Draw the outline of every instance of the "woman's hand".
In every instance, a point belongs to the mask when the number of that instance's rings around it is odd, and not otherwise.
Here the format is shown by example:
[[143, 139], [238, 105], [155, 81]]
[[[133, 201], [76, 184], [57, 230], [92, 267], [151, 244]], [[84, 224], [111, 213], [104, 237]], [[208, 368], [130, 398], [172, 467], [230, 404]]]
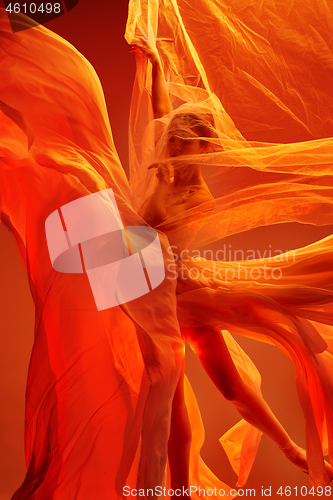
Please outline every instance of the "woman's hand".
[[170, 187], [171, 183], [170, 168], [168, 164], [160, 164], [156, 163], [148, 167], [148, 169], [157, 168], [158, 170], [157, 174], [156, 175], [159, 181], [159, 184], [163, 184], [169, 187]]
[[143, 217], [152, 227], [154, 227], [159, 224], [165, 219], [166, 215], [166, 202], [167, 198], [170, 188], [171, 183], [170, 176], [170, 171], [168, 165], [163, 164], [159, 163], [155, 163], [148, 167], [149, 169], [154, 168], [158, 168], [157, 176], [159, 180], [159, 184], [157, 186], [146, 207]]
[[160, 64], [160, 58], [157, 49], [145, 39], [143, 38], [135, 38], [132, 43], [130, 47], [130, 52], [134, 52], [136, 51], [140, 53], [145, 55], [151, 62], [153, 65], [158, 64]]

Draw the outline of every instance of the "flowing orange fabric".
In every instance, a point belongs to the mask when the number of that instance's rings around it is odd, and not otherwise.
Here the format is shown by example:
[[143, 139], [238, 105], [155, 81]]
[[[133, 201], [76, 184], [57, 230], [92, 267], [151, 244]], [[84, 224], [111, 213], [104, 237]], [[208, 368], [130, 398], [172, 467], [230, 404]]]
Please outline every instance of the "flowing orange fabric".
[[[171, 405], [184, 351], [178, 326], [211, 326], [221, 329], [242, 379], [260, 392], [260, 374], [229, 334], [229, 330], [274, 343], [296, 363], [297, 385], [307, 424], [307, 443], [311, 481], [318, 485], [326, 482], [321, 449], [332, 456], [332, 237], [296, 251], [291, 260], [285, 255], [277, 261], [246, 262], [237, 276], [239, 263], [210, 262], [181, 252], [252, 227], [288, 221], [328, 224], [332, 222], [332, 151], [330, 106], [332, 102], [330, 36], [332, 24], [332, 9], [323, 1], [296, 2], [287, 6], [268, 0], [260, 4], [238, 1], [197, 0], [193, 10], [186, 1], [166, 0], [162, 1], [134, 0], [130, 2], [127, 40], [137, 32], [157, 41], [174, 108], [213, 117], [210, 153], [200, 156], [207, 183], [216, 199], [167, 221], [158, 228], [166, 264], [167, 279], [147, 296], [113, 309], [98, 312], [85, 274], [60, 274], [52, 268], [45, 237], [45, 218], [68, 202], [112, 187], [125, 226], [145, 226], [145, 222], [136, 214], [157, 185], [153, 171], [147, 174], [147, 163], [164, 160], [166, 134], [174, 114], [153, 122], [149, 93], [151, 77], [144, 62], [139, 60], [131, 114], [131, 188], [128, 184], [115, 151], [100, 83], [88, 62], [69, 44], [41, 26], [12, 35], [6, 14], [1, 10], [1, 152], [1, 220], [13, 231], [26, 267], [36, 307], [36, 329], [27, 390], [26, 429], [27, 477], [13, 499], [121, 498], [123, 484], [147, 488], [162, 484], [166, 461]], [[242, 485], [247, 479], [261, 434], [242, 421], [221, 439]], [[187, 400], [193, 433], [190, 483], [196, 486], [226, 488], [199, 459], [203, 431], [195, 400], [187, 384]], [[174, 269], [165, 232], [178, 258]], [[275, 269], [281, 269], [283, 275], [276, 281]], [[273, 270], [266, 280], [263, 268]], [[179, 277], [177, 293], [174, 272]]]
[[[331, 224], [333, 220], [332, 117], [333, 92], [331, 35], [333, 26], [333, 7], [323, 0], [298, 0], [288, 3], [265, 0], [261, 3], [244, 0], [197, 0], [191, 7], [186, 0], [131, 0], [126, 35], [129, 44], [136, 37], [145, 37], [158, 48], [173, 108], [172, 113], [154, 121], [150, 102], [151, 84], [151, 68], [146, 59], [137, 54], [137, 76], [131, 109], [131, 186], [137, 210], [141, 212], [157, 185], [154, 169], [146, 170], [154, 162], [165, 163], [175, 169], [190, 165], [201, 165], [204, 180], [215, 199], [173, 217], [158, 226], [168, 237], [177, 260], [178, 319], [181, 327], [211, 327], [222, 330], [238, 369], [236, 344], [231, 345], [228, 331], [276, 344], [295, 364], [298, 394], [306, 421], [307, 454], [312, 484], [328, 484], [322, 455], [333, 457], [332, 367], [333, 283], [332, 236], [289, 254], [254, 261], [236, 262], [213, 262], [187, 252], [223, 237], [260, 226], [293, 221], [318, 225]], [[261, 435], [242, 421], [222, 437], [221, 442], [239, 479], [238, 486], [245, 484]], [[175, 134], [175, 120], [182, 116], [198, 119], [210, 133], [198, 133], [200, 140], [211, 143], [207, 153], [168, 158], [167, 142], [170, 133]], [[249, 364], [242, 379], [260, 390], [255, 370]], [[186, 140], [191, 140], [191, 125], [185, 128]]]
[[[124, 226], [143, 226], [147, 224], [132, 209], [128, 183], [115, 151], [101, 86], [93, 68], [70, 44], [40, 25], [13, 35], [5, 11], [1, 10], [0, 37], [1, 92], [0, 199], [1, 221], [9, 227], [15, 236], [27, 272], [36, 310], [35, 337], [28, 378], [26, 401], [25, 446], [28, 471], [23, 484], [14, 495], [14, 499], [63, 499], [123, 498], [123, 485], [153, 487], [162, 483], [167, 457], [167, 446], [172, 398], [179, 376], [184, 350], [176, 315], [175, 281], [167, 279], [147, 296], [143, 296], [120, 306], [98, 311], [86, 274], [58, 273], [52, 266], [46, 240], [45, 222], [49, 215], [67, 203], [106, 189], [112, 188]], [[160, 232], [161, 247], [166, 257], [168, 243], [166, 237]], [[17, 22], [29, 24], [29, 20], [19, 14]]]

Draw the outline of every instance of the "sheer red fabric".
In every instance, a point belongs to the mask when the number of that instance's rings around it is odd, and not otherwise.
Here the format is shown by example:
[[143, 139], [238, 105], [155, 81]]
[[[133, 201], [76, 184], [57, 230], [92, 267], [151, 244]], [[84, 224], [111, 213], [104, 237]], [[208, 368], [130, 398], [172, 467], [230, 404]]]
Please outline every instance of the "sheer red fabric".
[[[197, 0], [193, 9], [186, 0], [166, 0], [162, 2], [131, 0], [126, 36], [129, 43], [136, 37], [146, 37], [159, 51], [174, 111], [161, 119], [153, 121], [149, 95], [151, 91], [151, 69], [144, 57], [137, 56], [137, 78], [133, 96], [131, 119], [131, 187], [139, 213], [156, 186], [156, 176], [146, 167], [153, 162], [171, 163], [174, 169], [193, 164], [202, 166], [204, 180], [215, 199], [173, 217], [158, 226], [168, 237], [177, 259], [178, 297], [178, 316], [181, 327], [210, 327], [222, 330], [230, 345], [230, 331], [275, 344], [295, 363], [298, 394], [307, 424], [307, 453], [310, 471], [310, 481], [314, 484], [328, 484], [322, 456], [329, 453], [332, 463], [332, 378], [329, 374], [332, 363], [332, 237], [279, 257], [241, 262], [215, 262], [192, 256], [187, 252], [226, 236], [255, 227], [291, 221], [321, 225], [332, 224], [332, 147], [332, 54], [331, 50], [332, 8], [323, 1], [296, 1], [289, 4], [267, 0], [263, 2]], [[176, 117], [182, 115], [197, 117], [210, 129], [209, 139], [210, 147], [207, 153], [168, 158], [167, 141]], [[261, 435], [243, 421], [222, 437], [221, 441], [234, 469], [239, 476], [238, 486], [245, 484]], [[248, 362], [246, 366], [235, 362], [244, 379], [259, 391], [258, 376]], [[234, 343], [230, 353], [237, 359], [238, 346]], [[207, 142], [207, 135], [198, 136]]]
[[[171, 115], [153, 123], [149, 96], [151, 76], [143, 60], [139, 60], [131, 114], [131, 188], [122, 170], [113, 142], [100, 83], [91, 66], [71, 45], [41, 26], [12, 35], [6, 14], [1, 10], [1, 93], [0, 202], [1, 220], [13, 231], [27, 270], [36, 308], [36, 328], [27, 389], [26, 430], [27, 477], [13, 499], [121, 498], [124, 483], [147, 488], [163, 482], [172, 398], [183, 357], [183, 345], [178, 326], [210, 326], [221, 329], [244, 381], [260, 392], [260, 375], [229, 333], [236, 332], [275, 344], [295, 362], [298, 390], [307, 423], [307, 443], [311, 482], [322, 485], [327, 481], [322, 460], [323, 453], [332, 455], [332, 293], [332, 236], [295, 252], [291, 260], [285, 255], [274, 261], [268, 259], [243, 263], [244, 270], [237, 276], [239, 263], [210, 262], [180, 252], [253, 227], [293, 220], [321, 225], [332, 223], [332, 117], [331, 53], [332, 11], [324, 0], [295, 1], [291, 6], [267, 0], [261, 3], [197, 0], [195, 10], [184, 0], [132, 0], [129, 5], [128, 40], [138, 33], [157, 43], [175, 110]], [[203, 113], [213, 118], [210, 153], [200, 157], [206, 181], [216, 200], [172, 218], [158, 228], [167, 268], [170, 262], [166, 234], [177, 252], [178, 295], [175, 279], [168, 279], [148, 296], [108, 310], [98, 312], [85, 274], [58, 274], [52, 267], [46, 244], [45, 219], [54, 211], [70, 201], [112, 187], [124, 226], [142, 226], [146, 224], [137, 214], [157, 183], [146, 169], [148, 162], [162, 161], [168, 127], [179, 106], [188, 113]], [[245, 483], [253, 462], [260, 434], [242, 421], [221, 439], [241, 484]], [[190, 484], [227, 489], [204, 464], [199, 455], [203, 437], [200, 414], [188, 384], [187, 399], [193, 433]], [[255, 277], [265, 267], [273, 271], [268, 279]], [[278, 281], [274, 279], [273, 269], [283, 271]], [[182, 265], [184, 278], [179, 278]]]
[[[1, 10], [0, 32], [1, 90], [0, 201], [1, 219], [14, 233], [27, 272], [36, 309], [35, 336], [27, 385], [25, 435], [26, 460], [28, 469], [24, 483], [14, 495], [13, 499], [122, 498], [124, 485], [152, 487], [162, 482], [165, 468], [172, 397], [178, 380], [184, 349], [176, 315], [175, 282], [167, 279], [149, 294], [117, 307], [98, 311], [86, 274], [58, 273], [52, 266], [46, 240], [45, 221], [51, 213], [70, 202], [108, 188], [112, 188], [124, 226], [143, 226], [147, 224], [133, 211], [127, 180], [114, 147], [103, 95], [99, 81], [92, 67], [68, 42], [41, 26], [12, 34], [5, 10]], [[161, 248], [167, 257], [167, 238], [160, 232]], [[30, 23], [24, 16], [18, 16], [18, 22]]]

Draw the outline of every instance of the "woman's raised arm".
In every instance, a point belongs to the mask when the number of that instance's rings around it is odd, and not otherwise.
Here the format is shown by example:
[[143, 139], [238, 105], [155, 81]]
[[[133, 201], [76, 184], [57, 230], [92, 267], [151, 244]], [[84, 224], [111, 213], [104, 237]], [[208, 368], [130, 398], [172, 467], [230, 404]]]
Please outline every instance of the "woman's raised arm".
[[130, 51], [137, 51], [145, 55], [152, 63], [152, 102], [154, 114], [154, 118], [161, 118], [172, 110], [171, 104], [166, 84], [163, 73], [160, 57], [156, 48], [151, 45], [148, 41], [142, 38], [138, 38], [133, 40]]

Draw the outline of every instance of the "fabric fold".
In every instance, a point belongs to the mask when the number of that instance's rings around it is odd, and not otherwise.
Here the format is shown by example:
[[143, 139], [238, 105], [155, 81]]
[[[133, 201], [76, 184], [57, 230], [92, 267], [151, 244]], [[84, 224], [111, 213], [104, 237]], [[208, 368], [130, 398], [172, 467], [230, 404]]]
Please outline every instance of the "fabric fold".
[[[268, 259], [225, 262], [191, 257], [201, 246], [253, 228], [287, 222], [321, 225], [332, 225], [332, 118], [330, 110], [332, 101], [330, 33], [333, 17], [332, 9], [324, 1], [296, 0], [287, 9], [269, 0], [260, 3], [199, 0], [193, 10], [182, 0], [168, 0], [163, 2], [131, 0], [126, 35], [129, 44], [136, 37], [145, 37], [159, 52], [173, 110], [162, 118], [154, 120], [150, 103], [152, 74], [144, 59], [137, 54], [137, 73], [132, 102], [130, 123], [131, 171], [130, 184], [137, 210], [142, 213], [158, 182], [153, 169], [147, 169], [154, 162], [171, 165], [174, 172], [186, 165], [200, 165], [204, 182], [215, 199], [169, 218], [157, 227], [168, 236], [176, 262], [178, 316], [181, 327], [208, 327], [225, 332], [236, 333], [274, 344], [292, 360], [295, 366], [297, 390], [307, 425], [307, 449], [311, 484], [327, 484], [328, 479], [324, 469], [323, 454], [329, 452], [332, 462], [330, 376], [326, 377], [331, 361], [330, 352], [332, 316], [332, 236], [305, 247]], [[242, 422], [224, 435], [222, 441], [233, 468], [239, 474], [238, 485], [244, 485], [252, 465], [258, 442], [257, 434]], [[169, 157], [167, 143], [174, 121], [185, 115], [206, 124], [197, 134], [200, 140], [211, 145], [206, 154]], [[185, 136], [191, 136], [189, 126]]]
[[[69, 246], [71, 231], [60, 219], [64, 206], [111, 188], [123, 226], [148, 226], [132, 209], [128, 183], [114, 146], [101, 85], [93, 68], [77, 50], [59, 36], [40, 26], [13, 34], [5, 10], [0, 10], [1, 125], [0, 160], [0, 202], [1, 220], [13, 231], [26, 269], [35, 306], [35, 336], [28, 376], [26, 398], [25, 441], [27, 476], [12, 499], [78, 498], [91, 500], [91, 494], [99, 498], [122, 498], [124, 485], [154, 487], [162, 482], [167, 458], [167, 446], [172, 399], [179, 376], [184, 350], [176, 315], [175, 284], [172, 280], [164, 280], [159, 289], [126, 304], [99, 311], [86, 273], [56, 271], [52, 264], [46, 234], [46, 221], [51, 214], [59, 214], [58, 232]], [[163, 260], [167, 255], [168, 242], [166, 236], [156, 232]], [[80, 228], [87, 228], [90, 223], [82, 211], [75, 214]], [[26, 17], [19, 13], [17, 22], [28, 23]], [[100, 242], [95, 248], [96, 252], [106, 251]], [[157, 313], [156, 304], [160, 306], [161, 316]], [[111, 204], [106, 209], [113, 216]]]

